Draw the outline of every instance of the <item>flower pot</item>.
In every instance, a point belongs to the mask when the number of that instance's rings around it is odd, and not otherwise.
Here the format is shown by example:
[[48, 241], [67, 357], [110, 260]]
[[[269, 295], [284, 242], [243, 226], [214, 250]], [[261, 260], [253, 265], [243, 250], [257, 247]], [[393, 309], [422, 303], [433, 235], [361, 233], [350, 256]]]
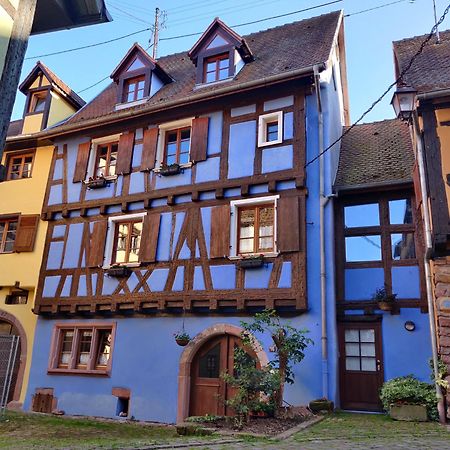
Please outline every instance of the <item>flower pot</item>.
[[105, 178], [101, 177], [93, 179], [92, 179], [87, 182], [87, 188], [90, 189], [97, 189], [105, 187], [107, 185], [107, 181]]
[[333, 402], [326, 399], [317, 399], [319, 400], [314, 400], [309, 403], [309, 407], [312, 412], [315, 413], [322, 411], [332, 412], [334, 409], [334, 404]]
[[190, 339], [186, 338], [175, 338], [175, 340], [178, 345], [183, 347], [187, 345], [190, 341]]
[[385, 311], [392, 311], [394, 304], [392, 301], [378, 301], [378, 306], [380, 310]]
[[264, 263], [264, 257], [262, 256], [257, 256], [259, 257], [254, 257], [244, 258], [238, 261], [238, 267], [247, 269], [258, 268], [262, 267]]
[[129, 268], [125, 266], [120, 266], [116, 267], [112, 267], [106, 270], [106, 274], [111, 277], [118, 277], [116, 278], [124, 277], [128, 276], [131, 272]]
[[175, 163], [167, 166], [162, 166], [159, 173], [163, 176], [169, 176], [176, 175], [180, 173], [181, 173], [181, 168], [179, 164]]

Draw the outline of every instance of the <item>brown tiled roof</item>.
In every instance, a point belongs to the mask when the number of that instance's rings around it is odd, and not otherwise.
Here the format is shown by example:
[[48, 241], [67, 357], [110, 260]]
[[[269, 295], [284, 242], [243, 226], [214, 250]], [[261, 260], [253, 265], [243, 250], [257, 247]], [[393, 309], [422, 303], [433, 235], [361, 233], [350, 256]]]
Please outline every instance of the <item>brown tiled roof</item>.
[[[189, 58], [187, 52], [175, 54], [159, 58], [158, 62], [164, 71], [172, 77], [175, 81], [166, 85], [145, 103], [125, 110], [130, 111], [142, 112], [175, 100], [188, 102], [192, 95], [200, 92], [212, 95], [223, 88], [236, 86], [237, 91], [242, 83], [261, 80], [271, 76], [284, 74], [288, 77], [290, 72], [326, 62], [329, 58], [337, 28], [340, 20], [341, 12], [337, 11], [331, 13], [281, 26], [244, 36], [247, 43], [255, 58], [252, 62], [247, 63], [234, 80], [227, 82], [195, 89], [195, 67]], [[63, 127], [73, 124], [108, 116], [112, 119], [122, 114], [124, 110], [114, 111], [117, 97], [117, 86], [113, 82], [95, 98], [67, 121]]]
[[[404, 76], [404, 81], [409, 85], [415, 88], [419, 93], [423, 93], [450, 88], [450, 30], [440, 32], [440, 44], [436, 43], [436, 39], [434, 35], [414, 62], [411, 68]], [[399, 74], [418, 50], [427, 35], [424, 35], [393, 42], [394, 52], [398, 66]]]
[[342, 138], [339, 163], [335, 184], [337, 190], [348, 188], [363, 187], [381, 184], [393, 184], [412, 181], [411, 175], [414, 162], [414, 156], [408, 126], [396, 118], [379, 122], [357, 125], [347, 134]]

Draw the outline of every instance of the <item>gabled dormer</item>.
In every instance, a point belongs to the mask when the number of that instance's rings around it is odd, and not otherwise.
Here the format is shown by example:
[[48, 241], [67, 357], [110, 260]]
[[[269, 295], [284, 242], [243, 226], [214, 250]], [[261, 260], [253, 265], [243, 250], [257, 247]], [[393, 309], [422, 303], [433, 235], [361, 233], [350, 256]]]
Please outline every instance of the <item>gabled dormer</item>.
[[253, 56], [245, 40], [217, 17], [214, 20], [187, 54], [196, 66], [196, 84], [201, 85], [231, 79], [239, 72], [246, 63], [253, 60]]
[[19, 87], [20, 91], [27, 96], [23, 117], [22, 128], [22, 134], [28, 134], [40, 131], [61, 121], [69, 117], [85, 105], [85, 101], [80, 97], [68, 86], [62, 81], [46, 66], [42, 62], [38, 61], [35, 66]]
[[173, 81], [172, 79], [148, 53], [136, 42], [130, 49], [111, 75], [111, 77], [118, 87], [117, 92], [117, 102], [116, 109], [132, 106], [144, 102], [147, 98], [151, 97], [165, 85]]

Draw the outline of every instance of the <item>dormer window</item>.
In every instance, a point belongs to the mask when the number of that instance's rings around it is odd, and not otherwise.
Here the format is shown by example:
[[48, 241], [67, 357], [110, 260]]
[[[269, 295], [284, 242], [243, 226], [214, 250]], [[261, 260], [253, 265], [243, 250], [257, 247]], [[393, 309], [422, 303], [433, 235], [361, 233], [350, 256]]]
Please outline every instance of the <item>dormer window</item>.
[[220, 55], [210, 57], [205, 60], [204, 65], [204, 77], [203, 82], [208, 83], [216, 81], [223, 80], [229, 77], [229, 71], [230, 61], [228, 52]]
[[145, 102], [147, 98], [153, 95], [166, 84], [174, 81], [145, 50], [138, 44], [134, 44], [111, 75], [111, 77], [117, 85], [117, 100], [116, 109], [121, 109]]
[[188, 53], [188, 55], [196, 66], [196, 82], [197, 86], [211, 83], [224, 81], [235, 77], [246, 63], [253, 60], [253, 56], [245, 40], [220, 20], [216, 18]]
[[28, 112], [31, 113], [39, 113], [44, 111], [45, 110], [47, 94], [47, 90], [43, 92], [36, 92], [32, 94], [31, 99], [29, 104], [29, 108]]
[[131, 102], [143, 99], [145, 95], [145, 76], [143, 75], [138, 77], [137, 77], [126, 80], [124, 84], [124, 91], [123, 102]]

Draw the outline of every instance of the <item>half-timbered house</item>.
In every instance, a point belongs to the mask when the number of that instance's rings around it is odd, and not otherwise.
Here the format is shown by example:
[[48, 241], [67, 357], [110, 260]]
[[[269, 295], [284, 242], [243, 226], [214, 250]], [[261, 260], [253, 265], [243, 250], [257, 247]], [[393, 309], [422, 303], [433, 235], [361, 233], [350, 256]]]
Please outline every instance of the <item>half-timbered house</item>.
[[[347, 121], [347, 95], [342, 15], [341, 11], [242, 36], [216, 18], [190, 51], [153, 59], [136, 43], [111, 74], [112, 84], [62, 125], [36, 135], [35, 140], [51, 139], [55, 145], [42, 215], [49, 225], [34, 311], [39, 315], [26, 408], [44, 411], [52, 406], [70, 413], [113, 417], [117, 415], [171, 422], [193, 415], [227, 413], [222, 400], [229, 395], [220, 374], [231, 366], [241, 330], [239, 320], [265, 308], [275, 309], [298, 327], [307, 329], [315, 344], [308, 349], [304, 362], [295, 369], [296, 383], [286, 389], [285, 398], [294, 405], [324, 396], [336, 401], [336, 374], [337, 361], [333, 261], [324, 259], [325, 251], [333, 255], [333, 227], [331, 203], [326, 205], [324, 188], [330, 191], [337, 165], [337, 147], [318, 160], [312, 161], [324, 147], [336, 140]], [[262, 365], [268, 360], [271, 337], [259, 336], [253, 353]], [[176, 345], [172, 334], [184, 327], [193, 339], [184, 349]]]

